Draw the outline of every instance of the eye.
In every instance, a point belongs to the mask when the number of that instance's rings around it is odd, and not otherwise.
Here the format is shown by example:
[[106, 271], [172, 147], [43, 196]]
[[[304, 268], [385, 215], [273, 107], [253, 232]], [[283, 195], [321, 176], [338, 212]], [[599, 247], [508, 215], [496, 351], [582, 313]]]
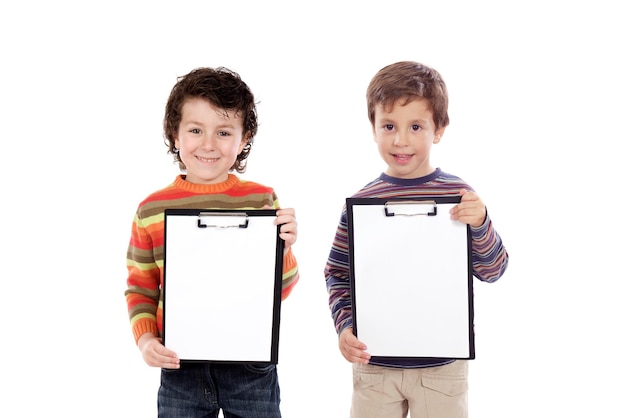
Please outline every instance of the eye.
[[394, 125], [392, 124], [386, 124], [382, 126], [385, 131], [392, 131], [394, 129]]
[[201, 133], [200, 129], [196, 128], [193, 128], [188, 131], [194, 134], [201, 134]]
[[413, 124], [411, 128], [414, 131], [419, 131], [421, 128], [421, 126], [416, 124]]
[[217, 134], [219, 136], [223, 136], [223, 137], [231, 135], [230, 134], [230, 133], [226, 131], [218, 131]]

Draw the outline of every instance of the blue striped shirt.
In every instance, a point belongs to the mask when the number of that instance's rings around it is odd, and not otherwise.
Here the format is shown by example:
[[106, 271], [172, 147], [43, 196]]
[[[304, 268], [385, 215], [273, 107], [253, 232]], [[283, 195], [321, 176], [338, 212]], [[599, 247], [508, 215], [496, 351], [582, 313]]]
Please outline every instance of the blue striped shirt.
[[[338, 335], [347, 327], [352, 327], [352, 302], [351, 297], [347, 209], [345, 203], [324, 271], [329, 298], [329, 306]], [[383, 173], [376, 179], [366, 185], [351, 197], [358, 198], [406, 198], [424, 196], [450, 196], [459, 195], [460, 189], [473, 190], [468, 184], [458, 177], [444, 172], [438, 167], [434, 172], [424, 177], [413, 179], [404, 179], [391, 177]], [[494, 282], [502, 276], [508, 266], [508, 254], [487, 213], [485, 221], [480, 227], [470, 227], [472, 243], [472, 275], [481, 281]], [[395, 358], [373, 357], [369, 363], [383, 366], [408, 368], [429, 367], [450, 363], [452, 359], [424, 358]]]

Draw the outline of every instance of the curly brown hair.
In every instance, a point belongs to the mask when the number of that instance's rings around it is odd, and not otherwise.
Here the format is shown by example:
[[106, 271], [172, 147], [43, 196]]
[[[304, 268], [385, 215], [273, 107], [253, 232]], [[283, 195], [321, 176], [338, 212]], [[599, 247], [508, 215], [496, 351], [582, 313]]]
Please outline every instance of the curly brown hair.
[[440, 73], [434, 69], [423, 64], [411, 61], [401, 61], [381, 68], [372, 79], [367, 89], [366, 95], [369, 121], [373, 124], [375, 123], [375, 109], [377, 105], [381, 105], [385, 108], [389, 108], [399, 101], [406, 103], [418, 98], [426, 99], [433, 114], [433, 119], [437, 129], [445, 127], [449, 124], [448, 107], [448, 94], [446, 85]]
[[175, 146], [175, 137], [178, 131], [182, 117], [182, 109], [185, 102], [190, 99], [199, 98], [206, 100], [215, 106], [226, 111], [233, 112], [238, 116], [243, 118], [243, 124], [244, 138], [247, 142], [243, 149], [230, 169], [242, 173], [246, 170], [247, 158], [250, 153], [258, 127], [256, 104], [254, 96], [247, 84], [242, 80], [239, 74], [225, 67], [210, 68], [205, 66], [195, 69], [183, 76], [178, 77], [177, 82], [172, 89], [165, 108], [165, 115], [163, 120], [164, 140], [170, 154], [174, 155], [174, 161], [178, 163], [180, 169], [185, 170], [186, 168], [179, 155]]

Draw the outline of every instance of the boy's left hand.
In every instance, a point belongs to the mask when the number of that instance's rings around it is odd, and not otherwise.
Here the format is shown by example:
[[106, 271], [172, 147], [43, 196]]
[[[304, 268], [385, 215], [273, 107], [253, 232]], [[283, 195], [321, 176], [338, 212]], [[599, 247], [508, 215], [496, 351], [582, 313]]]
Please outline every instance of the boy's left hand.
[[279, 234], [280, 238], [284, 240], [284, 249], [287, 249], [296, 242], [297, 238], [297, 223], [295, 215], [295, 210], [291, 208], [284, 209], [278, 209], [276, 213], [275, 225], [281, 225]]
[[473, 227], [480, 227], [484, 222], [486, 218], [486, 207], [482, 201], [476, 193], [465, 189], [460, 189], [461, 198], [461, 202], [453, 207], [450, 211], [452, 219], [457, 220], [463, 223], [468, 224]]

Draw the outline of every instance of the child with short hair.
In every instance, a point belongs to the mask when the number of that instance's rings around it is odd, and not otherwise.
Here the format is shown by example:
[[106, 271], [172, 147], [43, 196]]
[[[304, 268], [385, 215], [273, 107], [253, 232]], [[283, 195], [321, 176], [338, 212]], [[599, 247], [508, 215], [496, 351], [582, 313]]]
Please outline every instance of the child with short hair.
[[[431, 145], [439, 143], [449, 122], [447, 88], [440, 74], [432, 68], [417, 62], [404, 61], [385, 66], [371, 80], [366, 93], [368, 112], [379, 154], [387, 166], [385, 171], [351, 197], [358, 198], [407, 198], [423, 196], [461, 195], [461, 201], [451, 209], [451, 219], [470, 225], [472, 252], [472, 273], [478, 280], [493, 283], [502, 276], [508, 266], [508, 254], [499, 235], [494, 228], [485, 205], [474, 190], [460, 178], [432, 166], [430, 162]], [[353, 366], [353, 386], [351, 418], [404, 418], [410, 412], [412, 418], [425, 417], [467, 417], [467, 379], [468, 361], [442, 358], [410, 358], [372, 357], [367, 351], [366, 341], [359, 341], [353, 332], [352, 299], [351, 295], [347, 209], [345, 204], [324, 271], [329, 298], [329, 305], [339, 339], [338, 345], [341, 353]]]
[[[182, 172], [168, 186], [149, 195], [139, 204], [133, 221], [127, 256], [128, 271], [126, 297], [132, 332], [145, 362], [150, 366], [161, 368], [161, 382], [158, 394], [158, 417], [217, 417], [221, 409], [225, 417], [280, 417], [280, 391], [275, 364], [228, 364], [201, 362], [181, 363], [176, 354], [162, 344], [163, 321], [164, 213], [165, 208], [215, 209], [277, 209], [275, 224], [280, 225], [279, 236], [284, 242], [284, 253], [282, 283], [282, 299], [287, 298], [299, 279], [299, 271], [292, 249], [297, 237], [297, 224], [293, 208], [281, 209], [275, 191], [270, 187], [241, 179], [231, 171], [243, 173], [257, 130], [257, 112], [253, 93], [236, 72], [221, 67], [217, 68], [197, 68], [178, 79], [167, 101], [163, 123], [165, 142]], [[247, 255], [242, 254], [242, 263]]]

